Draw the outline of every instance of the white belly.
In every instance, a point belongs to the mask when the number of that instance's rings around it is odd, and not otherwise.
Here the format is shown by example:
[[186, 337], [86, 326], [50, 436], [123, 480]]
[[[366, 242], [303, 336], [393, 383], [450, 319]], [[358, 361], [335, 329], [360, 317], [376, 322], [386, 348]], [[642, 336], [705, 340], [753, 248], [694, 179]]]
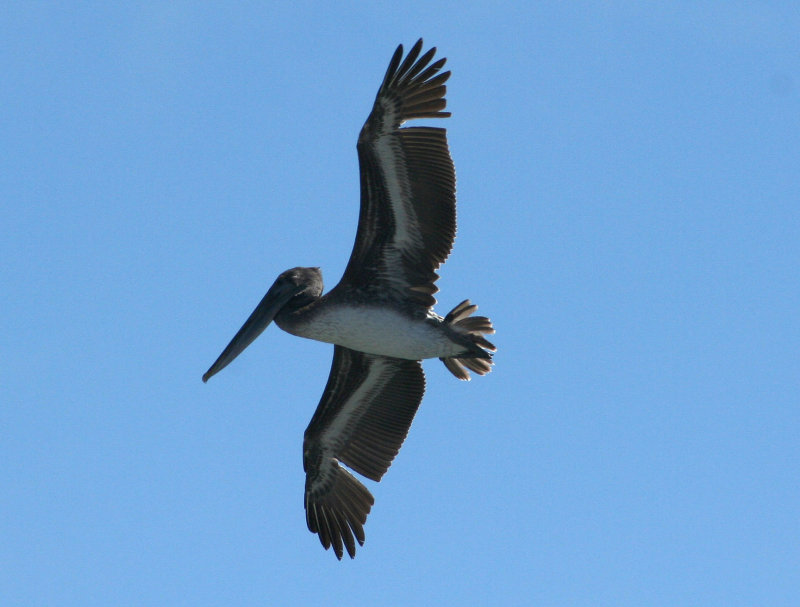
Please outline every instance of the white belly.
[[339, 345], [362, 352], [413, 360], [446, 356], [451, 356], [463, 351], [463, 347], [453, 343], [438, 326], [419, 320], [415, 321], [404, 315], [390, 309], [378, 307], [355, 307], [333, 306], [319, 311], [300, 326], [294, 327], [288, 331], [302, 337]]

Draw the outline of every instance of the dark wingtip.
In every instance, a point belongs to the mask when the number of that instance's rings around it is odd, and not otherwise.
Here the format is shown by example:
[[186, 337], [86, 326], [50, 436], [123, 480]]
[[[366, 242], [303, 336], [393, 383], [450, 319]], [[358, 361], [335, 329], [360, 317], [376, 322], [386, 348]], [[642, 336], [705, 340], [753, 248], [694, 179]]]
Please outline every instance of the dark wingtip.
[[437, 51], [436, 47], [431, 48], [421, 55], [424, 40], [420, 37], [403, 58], [403, 44], [398, 46], [390, 62], [377, 95], [378, 99], [385, 95], [392, 97], [400, 104], [399, 109], [398, 122], [393, 128], [399, 127], [401, 123], [414, 118], [449, 118], [450, 113], [444, 111], [446, 104], [445, 96], [446, 88], [442, 85], [449, 78], [450, 72], [435, 76], [445, 63], [446, 57], [430, 63]]
[[307, 490], [305, 497], [306, 520], [309, 530], [317, 535], [325, 551], [332, 547], [337, 560], [342, 560], [345, 550], [352, 560], [356, 554], [356, 541], [360, 547], [364, 545], [364, 535], [363, 526], [374, 502], [373, 496], [355, 477], [337, 464], [334, 484], [326, 494], [314, 497]]

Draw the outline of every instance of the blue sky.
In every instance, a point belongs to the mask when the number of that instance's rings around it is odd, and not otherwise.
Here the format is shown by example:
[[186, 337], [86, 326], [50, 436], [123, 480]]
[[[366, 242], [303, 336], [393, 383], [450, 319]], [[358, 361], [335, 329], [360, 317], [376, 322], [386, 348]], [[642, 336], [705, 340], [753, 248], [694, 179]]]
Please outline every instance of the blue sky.
[[[0, 10], [0, 255], [2, 330], [0, 380], [0, 593], [4, 605], [439, 604], [480, 605], [794, 605], [800, 593], [800, 287], [800, 15], [794, 2], [600, 3], [404, 3], [401, 9], [357, 2], [331, 8], [285, 3], [10, 4]], [[280, 271], [296, 265], [321, 265], [328, 288], [336, 284], [350, 253], [358, 214], [357, 136], [395, 46], [421, 36], [450, 60], [448, 136], [458, 175], [459, 235], [440, 282], [440, 313], [468, 296], [495, 322], [498, 351], [494, 373], [467, 383], [455, 381], [438, 361], [427, 362], [428, 391], [405, 445], [381, 484], [369, 483], [376, 500], [357, 559], [337, 562], [304, 527], [301, 440], [327, 378], [332, 347], [288, 336], [272, 326], [242, 357], [206, 385], [199, 380]]]

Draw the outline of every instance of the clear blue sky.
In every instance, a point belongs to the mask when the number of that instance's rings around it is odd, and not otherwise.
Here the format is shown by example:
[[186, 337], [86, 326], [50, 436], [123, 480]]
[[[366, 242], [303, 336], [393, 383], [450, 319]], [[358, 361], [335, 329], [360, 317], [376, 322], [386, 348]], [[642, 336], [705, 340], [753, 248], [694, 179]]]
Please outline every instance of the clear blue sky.
[[[551, 605], [676, 606], [797, 605], [800, 588], [800, 17], [796, 2], [533, 3], [502, 8], [495, 3], [354, 3], [327, 9], [315, 3], [153, 3], [141, 4], [14, 3], [0, 8], [0, 314], [0, 600], [3, 605]], [[359, 209], [355, 141], [394, 48], [421, 36], [450, 60], [448, 135], [458, 175], [459, 231], [453, 255], [441, 271], [440, 313], [467, 296], [495, 321], [498, 351], [494, 373], [466, 384], [455, 380], [437, 360], [426, 363], [428, 391], [404, 447], [381, 484], [369, 483], [376, 500], [357, 559], [337, 562], [304, 527], [301, 440], [327, 378], [332, 348], [269, 329], [241, 358], [205, 386], [200, 379], [280, 271], [296, 265], [320, 265], [329, 288], [338, 281], [351, 249]]]

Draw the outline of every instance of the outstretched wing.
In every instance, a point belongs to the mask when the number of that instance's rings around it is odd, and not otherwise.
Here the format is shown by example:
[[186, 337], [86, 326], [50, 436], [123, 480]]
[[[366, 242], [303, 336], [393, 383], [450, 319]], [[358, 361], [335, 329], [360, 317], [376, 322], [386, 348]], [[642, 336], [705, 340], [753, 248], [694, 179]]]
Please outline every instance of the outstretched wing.
[[379, 481], [390, 465], [402, 445], [424, 393], [425, 381], [420, 362], [366, 354], [336, 345], [334, 349], [332, 368], [321, 400], [305, 433], [303, 455], [306, 474], [305, 499], [306, 520], [309, 530], [317, 534], [325, 550], [333, 545], [336, 556], [341, 560], [344, 547], [352, 559], [355, 555], [355, 540], [362, 546], [365, 538], [363, 528], [374, 500], [370, 491], [339, 463], [372, 480]]
[[404, 59], [402, 44], [395, 52], [379, 90], [371, 113], [361, 131], [357, 146], [360, 167], [361, 197], [358, 231], [351, 256], [340, 284], [379, 297], [388, 293], [426, 307], [434, 305], [436, 270], [446, 259], [452, 247], [456, 229], [455, 174], [444, 129], [429, 127], [401, 127], [403, 122], [417, 118], [446, 118], [445, 83], [451, 72], [438, 73], [447, 59], [431, 62], [436, 50], [432, 48], [420, 56], [422, 45], [421, 38]]

